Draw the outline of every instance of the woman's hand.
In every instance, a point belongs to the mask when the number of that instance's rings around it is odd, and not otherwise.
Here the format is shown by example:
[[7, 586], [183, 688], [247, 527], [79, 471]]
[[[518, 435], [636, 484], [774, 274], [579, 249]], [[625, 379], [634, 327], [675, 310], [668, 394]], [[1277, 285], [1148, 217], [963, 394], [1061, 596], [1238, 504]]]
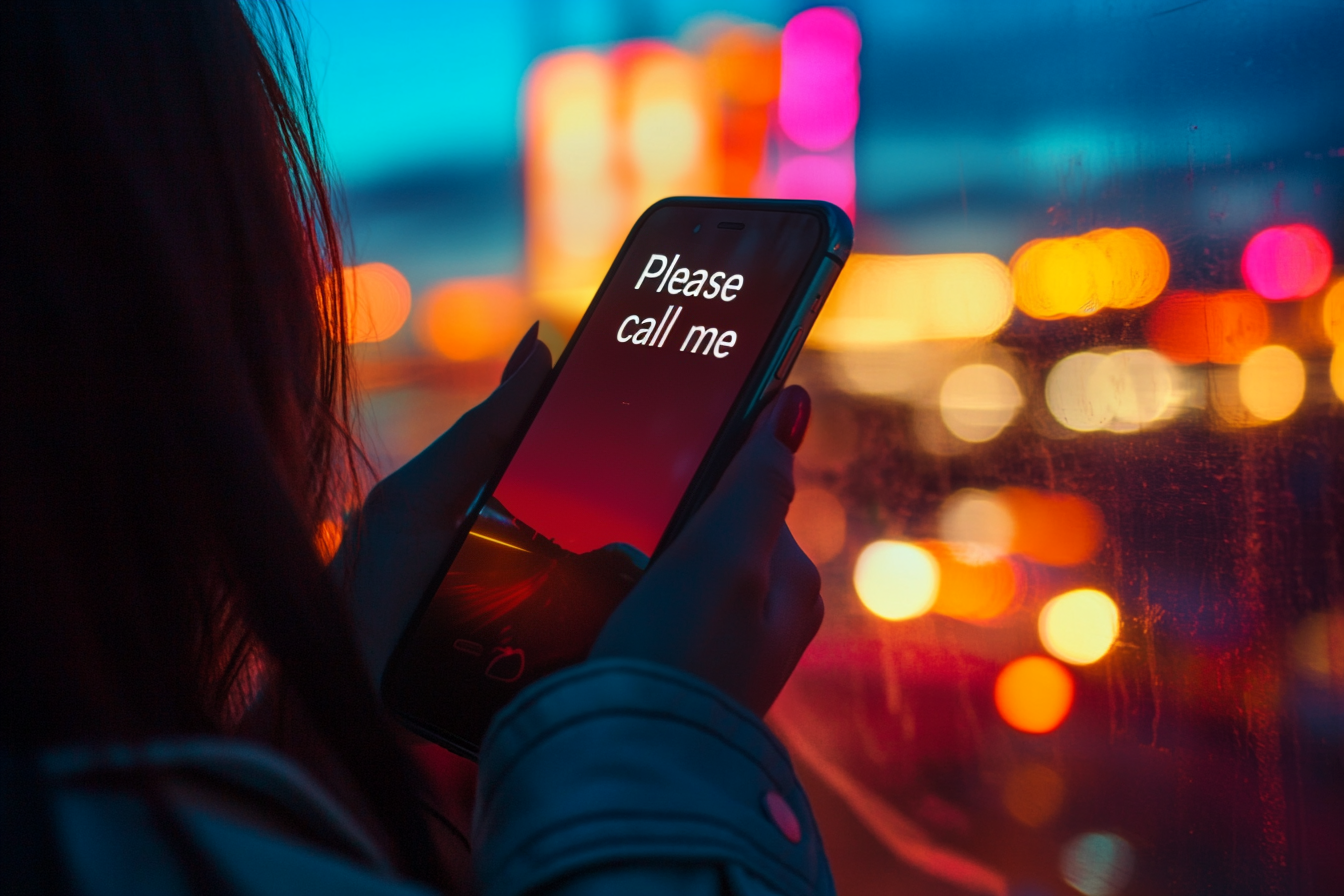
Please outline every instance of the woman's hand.
[[379, 683], [389, 657], [480, 489], [496, 470], [501, 457], [552, 365], [549, 350], [537, 338], [536, 324], [518, 346], [505, 369], [500, 387], [422, 452], [371, 490], [357, 517], [352, 519], [331, 569], [348, 585], [357, 637], [374, 681]]
[[767, 711], [822, 622], [819, 572], [794, 541], [784, 522], [793, 494], [793, 456], [805, 431], [810, 410], [808, 394], [799, 386], [783, 390], [725, 473], [711, 497], [611, 616], [589, 656], [593, 657], [632, 657], [669, 665], [706, 679], [761, 715]]

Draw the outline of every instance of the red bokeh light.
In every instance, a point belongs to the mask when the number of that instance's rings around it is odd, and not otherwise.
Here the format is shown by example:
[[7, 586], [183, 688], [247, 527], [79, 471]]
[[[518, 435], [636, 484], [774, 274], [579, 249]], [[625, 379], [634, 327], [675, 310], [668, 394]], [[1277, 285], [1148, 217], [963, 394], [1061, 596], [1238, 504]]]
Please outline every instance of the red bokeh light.
[[1232, 290], [1210, 295], [1189, 291], [1174, 292], [1156, 308], [1146, 324], [1149, 345], [1178, 364], [1196, 364], [1210, 361], [1221, 364], [1238, 364], [1253, 350], [1265, 344], [1270, 332], [1269, 314], [1264, 304], [1254, 293], [1243, 290]]

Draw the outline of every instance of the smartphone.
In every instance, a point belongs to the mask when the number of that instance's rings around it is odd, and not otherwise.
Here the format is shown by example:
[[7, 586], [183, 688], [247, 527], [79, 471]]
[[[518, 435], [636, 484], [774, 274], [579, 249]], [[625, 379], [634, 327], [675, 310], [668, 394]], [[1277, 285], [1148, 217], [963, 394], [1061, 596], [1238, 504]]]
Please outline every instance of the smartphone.
[[633, 227], [493, 480], [485, 487], [389, 662], [382, 684], [385, 703], [409, 728], [469, 758], [475, 758], [490, 719], [522, 689], [547, 673], [584, 660], [610, 613], [705, 499], [747, 436], [755, 418], [782, 385], [851, 248], [853, 227], [844, 212], [833, 204], [811, 201], [669, 198], [650, 206]]

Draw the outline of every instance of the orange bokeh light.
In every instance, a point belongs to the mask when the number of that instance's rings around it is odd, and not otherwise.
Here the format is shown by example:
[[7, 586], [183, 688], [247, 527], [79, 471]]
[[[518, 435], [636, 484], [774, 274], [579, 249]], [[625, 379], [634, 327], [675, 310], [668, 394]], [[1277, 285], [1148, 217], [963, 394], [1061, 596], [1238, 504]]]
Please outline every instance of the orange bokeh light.
[[1015, 301], [1019, 309], [1030, 316], [1043, 319], [1090, 315], [1106, 307], [1125, 309], [1137, 308], [1155, 299], [1165, 287], [1170, 273], [1170, 258], [1160, 239], [1143, 228], [1130, 227], [1119, 229], [1103, 228], [1080, 236], [1033, 240], [1018, 249], [1011, 261]]
[[392, 337], [403, 326], [411, 310], [411, 288], [405, 277], [390, 265], [376, 262], [344, 267], [343, 274], [346, 303], [347, 332], [351, 343], [376, 342]]
[[1336, 345], [1344, 345], [1344, 278], [1334, 284], [1325, 295], [1321, 310], [1323, 327], [1329, 339]]
[[1170, 258], [1165, 246], [1157, 236], [1142, 228], [1130, 227], [1121, 229], [1101, 229], [1085, 235], [1096, 243], [1106, 257], [1111, 271], [1112, 283], [1110, 307], [1126, 309], [1141, 307], [1156, 299], [1166, 287], [1170, 273]]
[[1212, 362], [1222, 364], [1240, 363], [1250, 352], [1266, 343], [1271, 328], [1268, 312], [1261, 298], [1246, 290], [1232, 290], [1209, 295], [1190, 291], [1175, 292], [1156, 308], [1147, 323], [1147, 338], [1152, 347], [1175, 362], [1185, 364]]
[[1028, 733], [1047, 733], [1057, 728], [1067, 716], [1072, 706], [1075, 688], [1072, 676], [1066, 667], [1054, 660], [1043, 656], [1033, 655], [1020, 658], [1008, 664], [1000, 673], [995, 684], [994, 697], [996, 706], [1002, 718], [1012, 727]]
[[1104, 539], [1105, 525], [1100, 511], [1092, 502], [1077, 496], [1017, 487], [1007, 487], [997, 491], [996, 495], [1008, 503], [1015, 525], [1011, 551], [1044, 564], [1056, 566], [1070, 566], [1085, 562], [1095, 554]]
[[1016, 595], [1017, 579], [1013, 564], [1004, 557], [989, 559], [984, 562], [977, 562], [960, 554], [956, 548], [940, 541], [920, 543], [938, 562], [940, 574], [937, 595], [931, 611], [948, 616], [969, 621], [986, 620], [1000, 616], [1010, 608]]
[[434, 287], [422, 298], [415, 323], [416, 335], [421, 344], [451, 361], [470, 361], [500, 356], [510, 350], [530, 322], [521, 290], [511, 277], [486, 277], [446, 281]]

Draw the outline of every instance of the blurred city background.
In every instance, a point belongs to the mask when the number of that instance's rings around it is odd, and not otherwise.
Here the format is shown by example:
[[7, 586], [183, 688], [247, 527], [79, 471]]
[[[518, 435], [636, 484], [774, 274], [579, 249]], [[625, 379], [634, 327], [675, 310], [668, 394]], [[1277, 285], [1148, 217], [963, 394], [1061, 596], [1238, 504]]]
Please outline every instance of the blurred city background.
[[1344, 247], [1344, 8], [1338, 2], [1245, 0], [868, 0], [834, 8], [777, 0], [497, 0], [491, 3], [312, 0], [303, 8], [323, 125], [348, 204], [357, 353], [366, 444], [382, 473], [409, 459], [494, 386], [508, 353], [533, 319], [558, 354], [638, 212], [660, 196], [689, 194], [823, 198], [845, 207], [855, 221], [855, 251], [794, 372], [816, 400], [789, 525], [823, 572], [828, 621], [769, 720], [793, 753], [819, 816], [842, 894], [1344, 893], [1344, 869], [1344, 289], [1336, 256]]

